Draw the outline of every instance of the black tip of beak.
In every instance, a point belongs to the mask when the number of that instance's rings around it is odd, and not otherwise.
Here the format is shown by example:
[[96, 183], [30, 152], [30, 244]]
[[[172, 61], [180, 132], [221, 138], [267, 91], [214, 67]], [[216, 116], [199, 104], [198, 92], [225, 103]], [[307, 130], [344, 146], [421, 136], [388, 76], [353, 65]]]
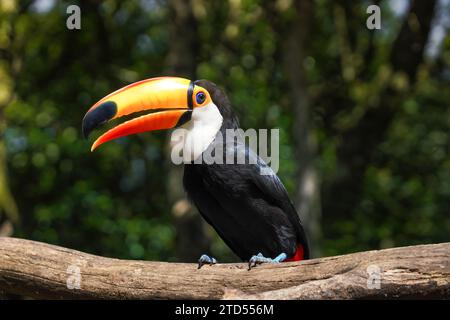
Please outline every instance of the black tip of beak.
[[82, 123], [82, 132], [84, 137], [87, 138], [91, 131], [111, 119], [116, 115], [117, 111], [117, 106], [115, 102], [111, 101], [106, 101], [87, 113], [84, 117]]

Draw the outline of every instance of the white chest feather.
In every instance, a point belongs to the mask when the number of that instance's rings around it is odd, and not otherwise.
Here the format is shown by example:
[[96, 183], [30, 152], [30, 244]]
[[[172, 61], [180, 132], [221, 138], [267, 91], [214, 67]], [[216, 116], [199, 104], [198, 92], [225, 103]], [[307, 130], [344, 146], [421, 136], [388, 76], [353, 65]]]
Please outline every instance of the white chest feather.
[[199, 157], [208, 147], [213, 141], [223, 122], [223, 118], [215, 104], [211, 102], [211, 103], [203, 107], [194, 108], [192, 115], [191, 120], [181, 127], [173, 131], [171, 142], [172, 153], [181, 151], [183, 155], [183, 161], [188, 162], [193, 161]]

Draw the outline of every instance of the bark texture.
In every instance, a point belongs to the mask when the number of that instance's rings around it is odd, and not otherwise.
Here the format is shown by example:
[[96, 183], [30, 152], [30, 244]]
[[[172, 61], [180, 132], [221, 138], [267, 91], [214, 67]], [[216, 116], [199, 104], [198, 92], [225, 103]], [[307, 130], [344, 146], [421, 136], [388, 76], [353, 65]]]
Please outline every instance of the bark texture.
[[393, 298], [450, 298], [450, 243], [414, 246], [356, 253], [340, 256], [323, 258], [294, 263], [271, 264], [259, 266], [248, 272], [246, 264], [220, 264], [212, 266], [205, 266], [199, 270], [195, 264], [121, 260], [97, 256], [57, 246], [22, 239], [3, 237], [0, 241], [0, 293], [12, 293], [36, 298], [79, 299], [178, 299], [182, 298], [193, 299], [349, 299], [374, 298], [378, 299]]

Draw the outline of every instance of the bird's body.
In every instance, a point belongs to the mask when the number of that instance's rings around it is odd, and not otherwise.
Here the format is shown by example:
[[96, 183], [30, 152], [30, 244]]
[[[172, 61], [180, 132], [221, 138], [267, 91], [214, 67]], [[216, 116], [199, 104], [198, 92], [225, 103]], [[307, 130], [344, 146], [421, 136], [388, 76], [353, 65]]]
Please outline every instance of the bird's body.
[[[297, 251], [302, 251], [296, 259], [309, 258], [309, 249], [305, 234], [298, 215], [288, 196], [286, 189], [278, 177], [266, 163], [257, 155], [240, 139], [229, 141], [224, 139], [227, 129], [238, 129], [238, 121], [231, 108], [230, 104], [224, 92], [211, 83], [203, 81], [200, 85], [208, 90], [220, 111], [227, 114], [217, 135], [222, 135], [211, 143], [205, 153], [209, 153], [219, 148], [223, 150], [222, 154], [223, 162], [218, 164], [197, 163], [185, 164], [183, 181], [184, 187], [189, 197], [204, 218], [216, 231], [233, 252], [243, 260], [247, 261], [255, 254], [260, 252], [266, 257], [274, 257], [283, 252], [289, 257], [294, 257]], [[245, 154], [246, 164], [227, 164], [225, 159], [231, 155], [238, 157], [241, 153]], [[267, 174], [261, 175], [261, 167], [265, 168]], [[257, 159], [252, 164], [248, 159], [253, 157]]]
[[243, 260], [247, 261], [255, 254], [260, 252], [266, 257], [274, 257], [283, 252], [289, 257], [293, 257], [300, 244], [304, 250], [302, 258], [308, 258], [307, 245], [302, 226], [294, 208], [290, 202], [284, 187], [276, 175], [259, 175], [259, 166], [248, 164], [186, 164], [185, 168], [183, 182], [188, 195], [206, 221], [212, 226], [230, 248]]
[[[225, 93], [213, 83], [205, 80], [192, 81], [180, 78], [163, 77], [145, 80], [128, 86], [107, 96], [95, 104], [83, 119], [83, 131], [86, 136], [94, 128], [106, 121], [129, 114], [153, 109], [158, 111], [132, 119], [117, 126], [105, 133], [94, 142], [92, 150], [107, 141], [123, 136], [140, 132], [182, 127], [186, 133], [180, 139], [172, 141], [172, 150], [178, 149], [182, 151], [185, 162], [183, 182], [187, 194], [205, 220], [213, 227], [228, 246], [243, 260], [250, 261], [249, 265], [265, 262], [276, 262], [309, 259], [309, 247], [302, 224], [283, 184], [273, 170], [241, 139], [226, 139], [227, 131], [239, 129], [238, 120]], [[221, 162], [196, 161], [205, 154], [216, 156], [218, 151]], [[203, 262], [214, 263], [215, 259], [203, 255], [199, 261], [200, 266]], [[226, 159], [238, 159], [242, 154], [246, 162], [230, 162]]]

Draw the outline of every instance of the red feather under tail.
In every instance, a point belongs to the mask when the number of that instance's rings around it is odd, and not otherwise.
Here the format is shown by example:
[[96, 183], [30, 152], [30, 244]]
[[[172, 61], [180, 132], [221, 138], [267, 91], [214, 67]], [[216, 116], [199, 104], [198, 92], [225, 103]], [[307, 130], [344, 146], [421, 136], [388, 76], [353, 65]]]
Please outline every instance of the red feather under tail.
[[283, 262], [284, 262], [300, 261], [304, 259], [304, 250], [302, 245], [298, 245], [294, 255], [290, 258], [284, 260]]

